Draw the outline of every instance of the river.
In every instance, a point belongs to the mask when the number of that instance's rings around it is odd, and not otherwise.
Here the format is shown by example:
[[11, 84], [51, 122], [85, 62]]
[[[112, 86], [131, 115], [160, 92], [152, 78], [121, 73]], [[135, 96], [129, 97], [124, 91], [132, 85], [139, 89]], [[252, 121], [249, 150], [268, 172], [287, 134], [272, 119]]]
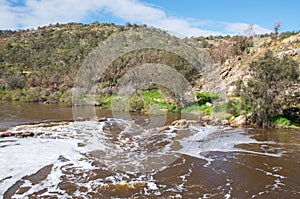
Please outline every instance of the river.
[[172, 121], [179, 118], [179, 114], [168, 114], [165, 126], [154, 128], [142, 128], [143, 124], [150, 122], [148, 117], [134, 113], [129, 121], [112, 117], [112, 112], [105, 110], [97, 109], [96, 112], [99, 117], [107, 116], [107, 121], [96, 122], [92, 120], [72, 121], [73, 117], [72, 108], [58, 105], [6, 103], [0, 102], [0, 131], [17, 133], [24, 132], [32, 132], [35, 136], [26, 138], [10, 137], [0, 138], [0, 195], [4, 198], [229, 198], [300, 198], [300, 131], [296, 129], [274, 129], [270, 130], [254, 129], [236, 129], [225, 126], [203, 126], [192, 124], [186, 127], [178, 127], [170, 125]]

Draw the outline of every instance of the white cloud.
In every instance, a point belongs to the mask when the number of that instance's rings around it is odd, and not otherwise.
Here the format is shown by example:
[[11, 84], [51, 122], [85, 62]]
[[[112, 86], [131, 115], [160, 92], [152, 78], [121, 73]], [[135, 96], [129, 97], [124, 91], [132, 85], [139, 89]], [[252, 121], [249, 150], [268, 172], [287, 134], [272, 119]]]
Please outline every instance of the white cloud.
[[[0, 0], [0, 29], [34, 28], [52, 23], [82, 22], [94, 15], [109, 14], [126, 22], [145, 24], [174, 32], [187, 36], [205, 36], [212, 35], [237, 34], [242, 33], [248, 26], [248, 24], [240, 23], [212, 22], [206, 21], [197, 21], [192, 19], [169, 16], [161, 9], [139, 1], [133, 0], [85, 0], [87, 1], [78, 0], [23, 0], [25, 1], [23, 6], [14, 6], [7, 0]], [[257, 25], [253, 25], [255, 33], [264, 33], [271, 31]], [[215, 31], [204, 28], [208, 23]]]
[[46, 0], [25, 0], [25, 6], [21, 7], [17, 7], [20, 14], [19, 20], [22, 27], [35, 27], [40, 26], [47, 25], [51, 23], [57, 23], [78, 22], [82, 21], [91, 14], [91, 12], [95, 11], [104, 5], [96, 1], [91, 1], [69, 0], [50, 0], [52, 1]]
[[18, 25], [18, 18], [16, 14], [15, 14], [16, 12], [13, 7], [12, 8], [8, 2], [4, 0], [0, 0], [0, 29], [15, 29]]
[[[230, 33], [233, 34], [239, 34], [243, 35], [246, 29], [247, 30], [249, 28], [249, 24], [243, 23], [228, 23], [224, 22], [220, 24], [223, 24], [225, 28], [224, 29], [225, 31]], [[269, 33], [272, 31], [268, 29], [267, 29], [255, 24], [253, 24], [252, 29], [253, 27], [253, 32], [256, 34], [262, 34]]]
[[159, 20], [167, 18], [166, 14], [161, 10], [157, 8], [151, 7], [147, 5], [141, 3], [137, 1], [127, 0], [116, 0], [113, 2], [111, 1], [107, 2], [106, 6], [105, 8], [115, 16], [131, 21], [148, 22], [159, 21]]

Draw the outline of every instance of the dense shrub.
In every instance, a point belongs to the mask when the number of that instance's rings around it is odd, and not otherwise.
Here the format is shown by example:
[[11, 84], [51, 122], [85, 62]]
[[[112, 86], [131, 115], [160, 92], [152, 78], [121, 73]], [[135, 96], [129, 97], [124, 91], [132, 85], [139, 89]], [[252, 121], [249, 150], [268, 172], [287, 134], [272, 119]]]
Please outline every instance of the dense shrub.
[[272, 117], [281, 113], [285, 101], [284, 100], [285, 90], [292, 84], [298, 80], [299, 74], [299, 64], [291, 58], [286, 56], [282, 60], [274, 56], [271, 51], [267, 51], [264, 56], [259, 58], [257, 61], [253, 61], [249, 66], [251, 77], [248, 81], [246, 86], [243, 88], [242, 97], [244, 103], [248, 105], [251, 112], [253, 112], [251, 120], [258, 125], [262, 127], [272, 127]]

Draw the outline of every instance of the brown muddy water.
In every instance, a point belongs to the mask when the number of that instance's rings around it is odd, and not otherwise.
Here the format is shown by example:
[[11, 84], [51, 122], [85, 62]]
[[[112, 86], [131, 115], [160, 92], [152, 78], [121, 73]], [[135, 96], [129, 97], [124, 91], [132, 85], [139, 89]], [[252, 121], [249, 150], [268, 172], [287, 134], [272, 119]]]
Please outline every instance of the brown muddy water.
[[169, 125], [180, 115], [174, 114], [169, 114], [165, 126], [154, 128], [143, 128], [144, 124], [149, 123], [149, 118], [134, 113], [130, 120], [113, 118], [111, 112], [99, 109], [95, 112], [100, 116], [108, 116], [108, 121], [98, 122], [90, 120], [73, 122], [72, 108], [57, 105], [5, 103], [0, 103], [0, 128], [2, 132], [32, 132], [35, 136], [24, 138], [10, 137], [0, 138], [0, 197], [7, 198], [296, 198], [300, 198], [300, 131], [282, 129], [272, 130], [250, 129], [235, 129], [224, 126], [201, 126], [194, 124], [184, 128]]

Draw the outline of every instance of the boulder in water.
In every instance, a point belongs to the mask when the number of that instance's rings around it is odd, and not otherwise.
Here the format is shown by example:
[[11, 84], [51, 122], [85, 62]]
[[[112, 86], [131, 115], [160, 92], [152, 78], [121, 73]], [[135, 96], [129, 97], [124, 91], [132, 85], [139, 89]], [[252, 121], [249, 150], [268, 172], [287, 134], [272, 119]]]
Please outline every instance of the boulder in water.
[[231, 126], [241, 126], [246, 125], [246, 119], [247, 119], [246, 115], [241, 115], [235, 118], [230, 122]]
[[201, 120], [204, 121], [212, 121], [213, 120], [212, 116], [206, 115], [202, 117]]
[[190, 123], [186, 120], [185, 119], [182, 119], [178, 120], [174, 121], [173, 120], [172, 125], [181, 127], [186, 128], [188, 127]]
[[107, 121], [107, 118], [106, 117], [102, 117], [96, 116], [92, 119], [95, 121], [100, 122]]
[[223, 119], [222, 121], [221, 119], [221, 124], [224, 125], [229, 125], [229, 121], [227, 119]]

